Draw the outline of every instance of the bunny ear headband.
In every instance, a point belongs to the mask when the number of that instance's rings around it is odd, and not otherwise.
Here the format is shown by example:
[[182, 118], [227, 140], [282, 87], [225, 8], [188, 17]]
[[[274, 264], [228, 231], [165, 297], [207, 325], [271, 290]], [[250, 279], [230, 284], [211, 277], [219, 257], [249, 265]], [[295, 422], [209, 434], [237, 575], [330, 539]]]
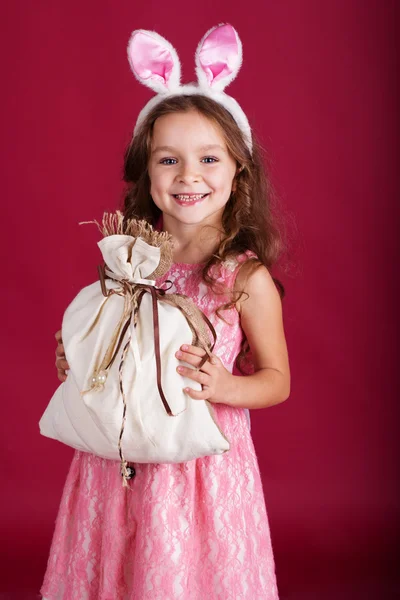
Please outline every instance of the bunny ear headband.
[[249, 151], [252, 152], [252, 139], [250, 126], [246, 116], [236, 100], [224, 93], [224, 89], [236, 76], [242, 64], [242, 44], [236, 31], [230, 24], [220, 24], [207, 32], [198, 45], [195, 56], [197, 84], [180, 84], [181, 71], [180, 62], [176, 51], [171, 44], [156, 32], [139, 29], [132, 33], [127, 48], [129, 64], [136, 78], [143, 84], [157, 92], [157, 96], [153, 97], [144, 107], [139, 114], [134, 131], [134, 136], [147, 115], [153, 107], [166, 98], [176, 95], [188, 95], [197, 94], [207, 96], [223, 106], [233, 117], [242, 132]]

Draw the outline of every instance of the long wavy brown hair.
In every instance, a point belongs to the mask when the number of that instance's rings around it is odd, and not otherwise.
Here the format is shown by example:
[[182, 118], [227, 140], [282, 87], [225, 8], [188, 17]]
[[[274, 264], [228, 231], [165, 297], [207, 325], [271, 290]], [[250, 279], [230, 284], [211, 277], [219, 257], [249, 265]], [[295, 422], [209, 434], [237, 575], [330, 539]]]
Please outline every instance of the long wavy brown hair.
[[[124, 202], [124, 219], [145, 219], [154, 227], [159, 219], [161, 212], [151, 198], [148, 166], [151, 150], [152, 133], [156, 119], [165, 115], [196, 110], [219, 128], [230, 154], [237, 163], [236, 188], [232, 193], [225, 207], [222, 218], [221, 242], [204, 266], [202, 276], [206, 284], [217, 293], [227, 293], [215, 281], [211, 273], [218, 273], [218, 267], [228, 258], [248, 250], [253, 251], [259, 259], [253, 259], [254, 269], [262, 264], [270, 271], [273, 265], [277, 262], [284, 247], [284, 243], [276, 216], [273, 211], [275, 194], [263, 162], [259, 145], [253, 134], [253, 149], [251, 155], [241, 132], [232, 116], [225, 108], [208, 97], [197, 95], [179, 95], [168, 98], [157, 104], [149, 113], [125, 150], [123, 178], [127, 185]], [[237, 358], [236, 365], [242, 371], [248, 357], [249, 347], [245, 338], [240, 353]], [[220, 306], [216, 313], [223, 319], [221, 312], [234, 306], [243, 292], [236, 294], [230, 289], [231, 301]], [[283, 300], [285, 293], [284, 286], [277, 278], [272, 277]]]

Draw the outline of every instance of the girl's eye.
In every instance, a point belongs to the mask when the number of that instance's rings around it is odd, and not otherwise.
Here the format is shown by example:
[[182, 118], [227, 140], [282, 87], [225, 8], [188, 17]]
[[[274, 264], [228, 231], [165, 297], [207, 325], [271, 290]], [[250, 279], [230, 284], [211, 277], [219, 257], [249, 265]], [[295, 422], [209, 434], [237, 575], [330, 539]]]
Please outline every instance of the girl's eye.
[[[160, 161], [160, 164], [169, 165], [173, 165], [177, 163], [177, 160], [174, 158], [165, 158]], [[200, 162], [204, 162], [207, 164], [211, 164], [218, 161], [219, 160], [214, 157], [210, 156], [202, 158]]]

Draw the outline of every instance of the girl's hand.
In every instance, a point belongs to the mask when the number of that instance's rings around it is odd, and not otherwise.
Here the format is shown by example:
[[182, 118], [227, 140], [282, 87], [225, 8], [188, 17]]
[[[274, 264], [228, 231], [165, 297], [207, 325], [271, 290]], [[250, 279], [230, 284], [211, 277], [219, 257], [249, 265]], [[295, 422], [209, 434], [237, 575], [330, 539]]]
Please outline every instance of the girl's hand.
[[207, 400], [214, 403], [224, 403], [224, 400], [232, 394], [234, 376], [226, 369], [219, 358], [212, 354], [210, 359], [205, 362], [199, 371], [198, 366], [205, 355], [205, 351], [200, 348], [190, 345], [183, 345], [175, 355], [178, 359], [186, 362], [196, 368], [196, 370], [182, 366], [177, 366], [177, 370], [181, 375], [196, 381], [202, 385], [202, 391], [196, 391], [190, 388], [185, 388], [185, 392], [192, 398], [196, 400]]
[[66, 359], [65, 354], [64, 348], [62, 340], [62, 334], [61, 330], [54, 335], [58, 343], [55, 354], [56, 354], [56, 360], [55, 365], [57, 369], [58, 378], [62, 382], [66, 381], [67, 375], [66, 370], [69, 370], [69, 365]]

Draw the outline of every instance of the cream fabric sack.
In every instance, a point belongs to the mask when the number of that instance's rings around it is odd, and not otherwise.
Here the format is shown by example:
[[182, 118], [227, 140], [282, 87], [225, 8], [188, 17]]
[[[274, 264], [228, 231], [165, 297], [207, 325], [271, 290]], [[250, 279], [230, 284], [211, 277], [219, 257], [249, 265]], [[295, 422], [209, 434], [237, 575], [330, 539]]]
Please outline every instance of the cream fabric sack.
[[[120, 459], [125, 482], [128, 477], [127, 462], [148, 463], [177, 463], [208, 455], [221, 454], [229, 450], [229, 443], [215, 420], [212, 405], [207, 401], [192, 400], [182, 389], [187, 386], [201, 390], [201, 385], [175, 372], [179, 363], [174, 354], [182, 344], [191, 342], [210, 351], [209, 333], [197, 307], [186, 297], [155, 289], [155, 278], [170, 268], [172, 253], [172, 240], [168, 234], [156, 232], [145, 222], [130, 221], [125, 227], [132, 234], [110, 234], [99, 242], [109, 278], [85, 287], [75, 298], [65, 312], [62, 327], [62, 337], [70, 370], [66, 381], [58, 387], [39, 423], [41, 434], [83, 451], [90, 452], [109, 459]], [[122, 229], [122, 214], [104, 216], [103, 233]], [[157, 368], [157, 337], [159, 341], [159, 364]]]

